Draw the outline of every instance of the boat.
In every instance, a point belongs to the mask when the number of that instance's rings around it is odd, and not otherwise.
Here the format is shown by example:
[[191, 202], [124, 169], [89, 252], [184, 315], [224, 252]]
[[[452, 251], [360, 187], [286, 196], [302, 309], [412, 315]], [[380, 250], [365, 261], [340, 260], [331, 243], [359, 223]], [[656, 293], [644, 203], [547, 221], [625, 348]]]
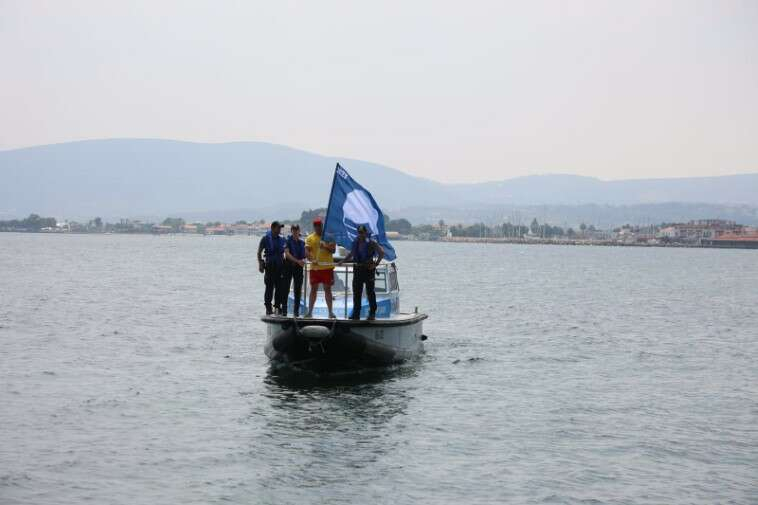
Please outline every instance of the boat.
[[[266, 325], [266, 336], [265, 353], [274, 364], [297, 366], [303, 368], [327, 370], [357, 367], [383, 366], [400, 363], [418, 356], [423, 350], [423, 343], [427, 338], [423, 331], [423, 321], [429, 316], [418, 312], [401, 312], [399, 302], [399, 285], [397, 281], [397, 269], [395, 263], [382, 263], [377, 268], [376, 290], [377, 300], [376, 320], [365, 320], [369, 305], [364, 301], [361, 307], [361, 320], [349, 319], [353, 309], [352, 302], [351, 278], [353, 264], [335, 268], [335, 284], [333, 288], [333, 309], [337, 318], [329, 319], [323, 292], [320, 291], [311, 318], [276, 315], [262, 316], [262, 320]], [[289, 307], [294, 307], [294, 296], [290, 293]], [[305, 313], [305, 302], [301, 301], [300, 313]]]
[[[353, 308], [352, 278], [355, 264], [347, 263], [334, 264], [334, 283], [332, 290], [334, 318], [329, 318], [323, 291], [319, 289], [319, 295], [312, 311], [312, 317], [297, 317], [275, 314], [262, 316], [261, 320], [266, 326], [265, 353], [274, 366], [288, 366], [318, 371], [328, 371], [392, 365], [412, 359], [422, 354], [427, 337], [423, 332], [423, 322], [429, 317], [416, 308], [411, 312], [402, 312], [400, 306], [400, 288], [394, 250], [386, 239], [381, 212], [370, 194], [349, 176], [339, 163], [335, 170], [335, 178], [325, 221], [324, 236], [334, 236], [337, 244], [348, 249], [355, 236], [356, 223], [368, 225], [385, 251], [386, 260], [377, 265], [375, 273], [375, 288], [377, 300], [376, 319], [366, 320], [369, 309], [367, 301], [363, 298], [358, 321], [350, 318]], [[351, 191], [365, 192], [363, 203], [370, 202], [375, 211], [365, 211], [358, 216], [353, 210], [356, 196]], [[299, 314], [307, 313], [308, 272], [314, 264], [306, 262]], [[294, 293], [290, 293], [288, 307], [294, 308]]]

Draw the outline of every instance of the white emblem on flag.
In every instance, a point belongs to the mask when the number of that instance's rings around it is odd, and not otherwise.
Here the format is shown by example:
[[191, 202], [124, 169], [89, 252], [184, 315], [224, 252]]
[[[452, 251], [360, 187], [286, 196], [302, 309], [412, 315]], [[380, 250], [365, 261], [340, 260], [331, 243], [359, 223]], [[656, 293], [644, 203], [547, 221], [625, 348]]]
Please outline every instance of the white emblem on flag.
[[346, 195], [345, 201], [342, 207], [343, 215], [343, 223], [348, 233], [350, 240], [354, 240], [357, 235], [357, 227], [362, 224], [366, 225], [375, 237], [378, 233], [378, 224], [379, 214], [372, 204], [369, 196], [363, 190], [353, 190]]

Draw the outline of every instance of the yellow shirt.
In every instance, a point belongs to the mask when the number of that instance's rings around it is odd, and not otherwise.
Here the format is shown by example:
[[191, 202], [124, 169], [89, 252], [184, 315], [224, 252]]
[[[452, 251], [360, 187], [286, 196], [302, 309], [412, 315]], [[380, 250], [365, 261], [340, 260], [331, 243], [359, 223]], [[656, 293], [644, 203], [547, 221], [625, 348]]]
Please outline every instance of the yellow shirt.
[[333, 261], [333, 253], [326, 249], [320, 246], [321, 237], [314, 232], [307, 236], [305, 243], [311, 252], [310, 260], [316, 262], [309, 267], [313, 270], [334, 270]]

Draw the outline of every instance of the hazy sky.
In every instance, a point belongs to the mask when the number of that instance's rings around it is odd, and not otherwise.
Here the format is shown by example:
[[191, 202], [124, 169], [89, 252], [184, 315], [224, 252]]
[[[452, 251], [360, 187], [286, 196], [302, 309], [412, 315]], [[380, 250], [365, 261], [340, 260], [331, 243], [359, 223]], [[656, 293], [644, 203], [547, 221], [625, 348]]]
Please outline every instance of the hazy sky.
[[573, 173], [611, 179], [758, 172], [758, 1], [691, 1], [419, 2], [316, 2], [20, 1], [0, 0], [0, 149], [93, 138], [150, 137], [212, 142], [251, 140], [279, 143], [324, 154], [369, 160], [442, 181], [481, 181], [538, 173]]

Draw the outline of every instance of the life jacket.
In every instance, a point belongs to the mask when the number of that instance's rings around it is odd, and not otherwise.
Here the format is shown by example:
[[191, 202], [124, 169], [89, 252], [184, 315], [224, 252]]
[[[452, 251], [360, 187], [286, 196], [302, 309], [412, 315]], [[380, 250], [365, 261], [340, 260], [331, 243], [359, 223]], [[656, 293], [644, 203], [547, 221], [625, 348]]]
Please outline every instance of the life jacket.
[[287, 247], [291, 255], [297, 259], [301, 260], [305, 258], [305, 245], [304, 241], [300, 239], [296, 240], [290, 235], [287, 239], [286, 242]]
[[285, 244], [285, 240], [281, 236], [274, 238], [270, 230], [266, 233], [265, 250], [265, 259], [267, 264], [282, 264]]
[[355, 239], [353, 244], [352, 251], [353, 260], [357, 263], [366, 263], [372, 260], [375, 254], [375, 250], [374, 243], [370, 239], [365, 241], [366, 242], [361, 242], [360, 239]]

